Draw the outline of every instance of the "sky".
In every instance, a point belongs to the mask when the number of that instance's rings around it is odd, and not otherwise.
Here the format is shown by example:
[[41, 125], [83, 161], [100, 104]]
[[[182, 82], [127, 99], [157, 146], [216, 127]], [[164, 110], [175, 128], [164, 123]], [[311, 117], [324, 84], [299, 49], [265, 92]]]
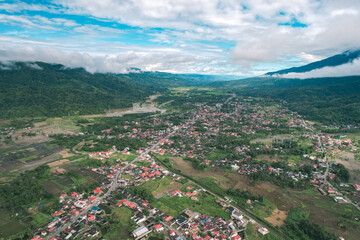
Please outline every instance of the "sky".
[[[354, 0], [134, 0], [33, 0], [19, 1], [0, 0], [0, 61], [40, 61], [63, 64], [69, 67], [83, 67], [90, 72], [103, 72], [126, 73], [132, 68], [139, 68], [144, 71], [160, 71], [174, 73], [186, 73], [249, 76], [257, 76], [267, 72], [302, 65], [340, 53], [347, 49], [360, 49], [360, 0]], [[324, 69], [328, 72], [338, 72], [333, 69]], [[343, 69], [360, 69], [352, 66]]]

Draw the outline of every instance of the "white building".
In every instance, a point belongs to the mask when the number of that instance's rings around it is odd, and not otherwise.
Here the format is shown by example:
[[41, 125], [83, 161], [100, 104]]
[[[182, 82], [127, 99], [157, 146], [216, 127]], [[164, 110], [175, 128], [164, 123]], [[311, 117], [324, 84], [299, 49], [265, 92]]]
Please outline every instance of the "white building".
[[231, 217], [234, 219], [240, 220], [243, 219], [243, 215], [240, 213], [236, 211], [233, 211]]
[[263, 235], [265, 235], [269, 233], [269, 230], [265, 228], [261, 228], [257, 230], [259, 231], [258, 232], [262, 234]]
[[142, 226], [136, 229], [132, 232], [135, 239], [137, 239], [141, 238], [145, 236], [151, 232], [151, 230], [150, 230], [146, 227], [144, 226]]

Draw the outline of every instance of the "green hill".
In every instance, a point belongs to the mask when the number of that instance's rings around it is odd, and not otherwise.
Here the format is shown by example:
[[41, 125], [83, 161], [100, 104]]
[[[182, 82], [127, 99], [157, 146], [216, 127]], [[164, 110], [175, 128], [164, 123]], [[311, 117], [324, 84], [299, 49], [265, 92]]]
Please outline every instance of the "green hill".
[[352, 76], [348, 77], [321, 78], [303, 79], [297, 79], [277, 78], [265, 77], [251, 78], [234, 81], [210, 83], [213, 86], [220, 87], [241, 95], [266, 98], [281, 99], [286, 101], [288, 106], [291, 110], [296, 111], [305, 116], [309, 119], [322, 122], [326, 124], [338, 124], [342, 125], [351, 124], [358, 124], [360, 117], [360, 76]]
[[69, 69], [57, 64], [49, 64], [40, 62], [30, 63], [16, 62], [18, 63], [6, 64], [0, 65], [0, 118], [6, 118], [25, 117], [48, 116], [62, 116], [70, 114], [86, 114], [103, 113], [105, 109], [112, 108], [117, 108], [130, 107], [133, 102], [145, 100], [148, 96], [158, 92], [164, 92], [166, 88], [156, 85], [143, 85], [122, 76], [117, 76], [113, 74], [91, 74], [80, 68], [76, 69]]

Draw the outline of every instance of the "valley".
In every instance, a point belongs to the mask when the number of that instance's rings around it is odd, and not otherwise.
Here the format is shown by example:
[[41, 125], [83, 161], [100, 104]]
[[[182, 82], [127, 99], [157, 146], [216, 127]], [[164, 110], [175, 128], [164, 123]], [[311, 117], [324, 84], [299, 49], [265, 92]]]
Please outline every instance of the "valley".
[[[322, 133], [326, 128], [314, 125], [276, 100], [246, 97], [219, 91], [215, 89], [190, 88], [170, 92], [137, 106], [156, 108], [161, 105], [163, 111], [126, 113], [119, 116], [94, 115], [51, 119], [28, 126], [28, 122], [18, 123], [20, 127], [4, 129], [2, 140], [5, 152], [2, 163], [2, 185], [15, 182], [26, 176], [18, 175], [28, 166], [28, 175], [37, 170], [36, 165], [47, 164], [37, 181], [38, 191], [45, 196], [14, 205], [6, 205], [8, 221], [18, 225], [18, 229], [1, 236], [28, 236], [29, 232], [23, 229], [37, 227], [38, 234], [48, 239], [53, 237], [62, 238], [69, 236], [76, 238], [85, 232], [108, 239], [114, 233], [116, 224], [111, 217], [118, 211], [129, 211], [137, 218], [137, 212], [145, 213], [145, 222], [138, 223], [131, 220], [123, 228], [129, 237], [137, 227], [145, 226], [149, 230], [158, 223], [169, 231], [176, 231], [174, 236], [188, 236], [192, 224], [200, 223], [205, 216], [219, 217], [234, 224], [235, 230], [229, 233], [225, 228], [219, 228], [219, 234], [235, 234], [246, 239], [287, 239], [297, 231], [291, 221], [295, 216], [305, 226], [310, 223], [319, 227], [306, 233], [309, 237], [313, 234], [321, 235], [328, 239], [343, 235], [347, 239], [355, 239], [359, 232], [357, 216], [360, 212], [355, 206], [360, 199], [353, 187], [357, 178], [350, 164], [355, 164], [359, 145], [357, 133], [347, 136]], [[40, 148], [25, 144], [33, 138], [45, 149], [58, 152], [35, 159], [40, 153]], [[187, 209], [201, 214], [200, 220], [191, 219], [181, 213]], [[66, 203], [76, 204], [80, 201], [86, 202], [86, 208], [67, 208]], [[334, 202], [338, 196], [342, 196], [355, 204]], [[197, 193], [187, 196], [187, 188], [190, 184]], [[259, 228], [268, 228], [269, 234], [258, 235]], [[26, 162], [24, 166], [6, 165], [6, 163]], [[243, 216], [240, 220], [231, 216], [237, 211]], [[36, 223], [39, 214], [49, 217]], [[155, 232], [149, 236], [163, 236], [164, 232]], [[92, 208], [101, 205], [105, 210], [97, 211]], [[136, 207], [130, 207], [124, 201], [134, 202]], [[45, 222], [52, 215], [56, 221]], [[211, 229], [208, 234], [214, 236], [216, 231]], [[184, 226], [182, 215], [189, 223]], [[173, 220], [165, 221], [170, 215]]]

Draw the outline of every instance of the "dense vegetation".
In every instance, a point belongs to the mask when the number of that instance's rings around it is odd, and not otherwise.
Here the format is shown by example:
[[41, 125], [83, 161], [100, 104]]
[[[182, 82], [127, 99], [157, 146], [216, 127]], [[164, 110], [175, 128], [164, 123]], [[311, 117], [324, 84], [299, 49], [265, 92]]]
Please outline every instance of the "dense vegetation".
[[32, 65], [25, 63], [15, 63], [9, 70], [0, 70], [0, 114], [1, 118], [6, 118], [42, 116], [61, 116], [68, 115], [102, 113], [109, 108], [117, 108], [130, 107], [133, 102], [142, 101], [150, 95], [158, 92], [162, 92], [166, 89], [158, 85], [146, 85], [137, 83], [131, 80], [131, 74], [126, 78], [123, 76], [117, 76], [113, 74], [91, 74], [82, 69], [67, 69], [61, 65], [55, 65], [38, 62]]
[[50, 168], [46, 164], [35, 169], [30, 171], [26, 171], [25, 173], [21, 174], [9, 183], [4, 185], [0, 185], [1, 206], [11, 210], [17, 207], [25, 204], [29, 204], [43, 199], [51, 198], [53, 196], [48, 192], [46, 191], [44, 186], [41, 180], [47, 177]]
[[351, 77], [323, 78], [309, 79], [294, 79], [272, 78], [254, 78], [224, 83], [213, 83], [213, 86], [222, 86], [230, 90], [235, 92], [239, 95], [257, 97], [272, 99], [278, 99], [285, 100], [290, 109], [299, 113], [308, 119], [322, 122], [329, 125], [336, 124], [340, 125], [345, 124], [351, 124], [358, 123], [360, 118], [360, 76], [353, 76]]
[[287, 235], [292, 239], [305, 240], [317, 239], [318, 240], [332, 240], [339, 239], [335, 235], [326, 231], [320, 226], [309, 221], [308, 218], [308, 213], [304, 212], [299, 209], [291, 209], [287, 218], [285, 224], [282, 228]]

